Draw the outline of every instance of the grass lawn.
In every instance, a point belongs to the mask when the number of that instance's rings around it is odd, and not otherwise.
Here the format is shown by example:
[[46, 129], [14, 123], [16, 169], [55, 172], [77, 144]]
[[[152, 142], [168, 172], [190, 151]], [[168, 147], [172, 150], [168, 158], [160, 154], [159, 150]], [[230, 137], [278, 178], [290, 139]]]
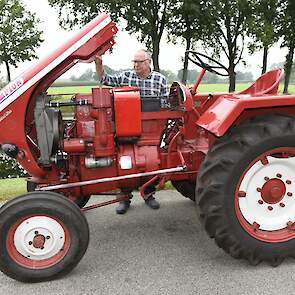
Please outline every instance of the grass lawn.
[[[67, 93], [71, 94], [80, 93], [91, 93], [91, 88], [96, 87], [94, 86], [73, 86], [69, 87], [50, 87], [48, 93], [52, 95], [57, 94], [63, 94]], [[228, 91], [228, 84], [201, 84], [199, 87], [198, 91], [201, 92], [224, 92]], [[249, 83], [237, 83], [236, 88], [237, 92], [238, 91], [242, 90], [246, 88], [251, 84]], [[289, 92], [291, 93], [295, 93], [295, 85], [290, 85], [289, 88]], [[280, 88], [280, 92], [282, 92], [283, 86], [283, 84], [281, 84], [279, 90]]]
[[[27, 192], [26, 185], [26, 180], [23, 178], [16, 178], [12, 179], [1, 179], [0, 182], [0, 202], [8, 200], [26, 193]], [[165, 185], [165, 189], [174, 189], [174, 188], [169, 180]]]
[[20, 195], [26, 193], [26, 182], [24, 178], [16, 178], [12, 179], [4, 179], [0, 180], [0, 202], [6, 200], [7, 200]]

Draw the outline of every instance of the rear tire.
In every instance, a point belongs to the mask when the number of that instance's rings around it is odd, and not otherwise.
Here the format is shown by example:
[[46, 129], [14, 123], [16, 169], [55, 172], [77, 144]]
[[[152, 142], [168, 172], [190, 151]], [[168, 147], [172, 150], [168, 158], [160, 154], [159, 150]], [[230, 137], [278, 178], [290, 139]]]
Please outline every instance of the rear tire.
[[215, 239], [217, 245], [235, 258], [243, 258], [248, 260], [251, 264], [255, 265], [262, 261], [266, 261], [273, 266], [279, 265], [286, 257], [295, 257], [295, 191], [290, 184], [295, 182], [295, 118], [281, 115], [269, 115], [265, 117], [257, 118], [232, 129], [211, 148], [201, 166], [197, 181], [197, 204], [200, 210], [200, 215], [209, 236]]
[[89, 241], [89, 230], [87, 221], [80, 209], [66, 198], [58, 194], [50, 192], [32, 192], [14, 199], [6, 203], [0, 210], [0, 246], [1, 250], [0, 255], [0, 270], [10, 277], [23, 282], [37, 282], [51, 280], [62, 276], [70, 272], [78, 263], [86, 252]]
[[74, 202], [78, 207], [82, 209], [82, 208], [86, 207], [85, 206], [88, 202], [91, 196], [80, 196], [79, 198], [74, 200]]
[[195, 196], [196, 184], [197, 183], [186, 180], [181, 180], [183, 181], [172, 181], [172, 183], [176, 190], [185, 197], [188, 198], [194, 202], [195, 202]]

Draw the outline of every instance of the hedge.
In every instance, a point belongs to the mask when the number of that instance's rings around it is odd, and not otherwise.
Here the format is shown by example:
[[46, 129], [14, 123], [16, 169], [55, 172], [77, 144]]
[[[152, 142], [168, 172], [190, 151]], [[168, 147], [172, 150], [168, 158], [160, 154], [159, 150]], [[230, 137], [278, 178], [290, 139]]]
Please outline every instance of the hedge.
[[27, 176], [27, 174], [26, 172], [17, 161], [13, 159], [8, 157], [5, 155], [0, 153], [0, 179], [12, 178], [23, 177]]

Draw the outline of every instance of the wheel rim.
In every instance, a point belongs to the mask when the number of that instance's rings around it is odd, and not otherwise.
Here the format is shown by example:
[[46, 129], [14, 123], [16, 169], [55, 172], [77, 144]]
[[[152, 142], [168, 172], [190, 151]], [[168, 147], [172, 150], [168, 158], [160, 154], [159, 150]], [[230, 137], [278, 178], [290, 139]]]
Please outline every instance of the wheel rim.
[[22, 266], [27, 268], [38, 269], [47, 268], [56, 264], [64, 258], [68, 251], [70, 246], [70, 236], [69, 231], [65, 225], [58, 219], [47, 215], [31, 215], [20, 219], [10, 227], [7, 235], [6, 246], [9, 256], [17, 263]]
[[269, 151], [256, 158], [248, 167], [239, 180], [235, 194], [235, 210], [239, 221], [243, 228], [252, 236], [260, 240], [274, 243], [286, 241], [295, 238], [295, 190], [294, 186], [295, 180], [295, 148], [281, 148]]

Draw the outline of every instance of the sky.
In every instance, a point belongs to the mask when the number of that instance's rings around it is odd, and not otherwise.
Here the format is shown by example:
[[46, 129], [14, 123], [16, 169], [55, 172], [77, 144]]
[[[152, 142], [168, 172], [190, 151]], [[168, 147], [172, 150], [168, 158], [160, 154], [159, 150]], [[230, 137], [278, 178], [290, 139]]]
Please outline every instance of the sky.
[[[36, 51], [38, 58], [42, 58], [50, 53], [72, 35], [78, 28], [71, 32], [60, 29], [58, 22], [58, 13], [56, 9], [50, 7], [47, 0], [22, 0], [28, 10], [35, 12], [37, 16], [41, 21], [39, 28], [43, 31], [43, 37], [44, 41], [40, 47]], [[119, 31], [116, 36], [116, 43], [112, 54], [106, 53], [103, 57], [104, 64], [116, 70], [132, 67], [131, 61], [134, 53], [137, 49], [144, 48], [144, 44], [140, 44], [134, 35], [130, 35], [119, 25]], [[164, 37], [160, 45], [160, 53], [159, 60], [161, 69], [170, 70], [176, 73], [182, 66], [182, 58], [184, 55], [184, 45], [179, 44], [177, 45], [169, 44]], [[248, 65], [247, 67], [241, 66], [237, 67], [236, 70], [247, 71], [252, 71], [255, 77], [259, 76], [260, 71], [260, 65], [262, 61], [262, 51], [251, 56], [245, 56]], [[269, 56], [269, 65], [276, 63], [283, 62], [287, 51], [276, 46], [270, 49]], [[94, 64], [81, 64], [64, 74], [63, 78], [67, 78], [74, 74], [78, 76], [77, 71], [82, 73], [88, 68], [94, 68]], [[18, 68], [11, 68], [12, 78], [14, 78], [36, 62], [36, 60], [19, 64]], [[6, 73], [2, 66], [0, 76], [5, 77]], [[221, 62], [226, 64], [226, 60]]]

